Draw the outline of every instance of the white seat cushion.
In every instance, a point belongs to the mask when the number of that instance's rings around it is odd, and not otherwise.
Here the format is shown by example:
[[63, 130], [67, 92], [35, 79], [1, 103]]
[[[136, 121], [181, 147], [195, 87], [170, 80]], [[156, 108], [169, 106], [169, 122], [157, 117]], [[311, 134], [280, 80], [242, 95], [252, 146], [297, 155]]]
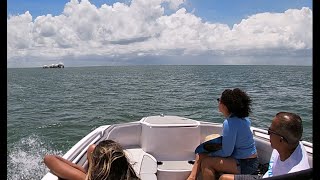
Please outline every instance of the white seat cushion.
[[134, 148], [130, 149], [125, 149], [126, 154], [128, 158], [136, 173], [139, 175], [141, 179], [150, 180], [156, 180], [157, 178], [155, 174], [157, 171], [157, 162], [155, 158], [151, 155], [150, 154], [145, 152], [140, 148]]

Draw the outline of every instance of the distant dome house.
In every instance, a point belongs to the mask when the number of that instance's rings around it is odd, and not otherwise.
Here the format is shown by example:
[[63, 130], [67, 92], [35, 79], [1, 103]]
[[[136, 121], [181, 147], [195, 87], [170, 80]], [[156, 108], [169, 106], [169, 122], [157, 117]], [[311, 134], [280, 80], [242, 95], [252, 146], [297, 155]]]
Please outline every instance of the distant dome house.
[[64, 64], [62, 63], [58, 63], [58, 64], [44, 65], [43, 64], [42, 68], [64, 68]]

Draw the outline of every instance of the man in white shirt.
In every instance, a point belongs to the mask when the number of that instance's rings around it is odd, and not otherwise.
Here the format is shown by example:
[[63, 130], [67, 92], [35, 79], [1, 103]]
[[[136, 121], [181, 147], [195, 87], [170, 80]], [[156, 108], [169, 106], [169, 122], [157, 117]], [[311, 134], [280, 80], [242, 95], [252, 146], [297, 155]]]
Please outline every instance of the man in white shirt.
[[220, 177], [219, 180], [235, 179], [236, 180], [247, 180], [258, 179], [276, 176], [282, 175], [303, 170], [310, 168], [308, 161], [307, 153], [303, 145], [300, 141], [302, 136], [303, 128], [301, 118], [297, 114], [288, 112], [279, 112], [275, 116], [269, 129], [268, 130], [268, 134], [270, 135], [270, 139], [271, 147], [274, 149], [271, 156], [269, 164], [269, 168], [263, 177], [256, 175], [241, 175], [225, 174]]

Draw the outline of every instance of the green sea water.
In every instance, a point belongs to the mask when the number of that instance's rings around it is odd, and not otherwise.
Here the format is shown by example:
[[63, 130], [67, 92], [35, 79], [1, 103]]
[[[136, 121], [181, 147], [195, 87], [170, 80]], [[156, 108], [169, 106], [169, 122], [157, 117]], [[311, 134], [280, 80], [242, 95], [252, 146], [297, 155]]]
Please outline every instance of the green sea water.
[[290, 111], [298, 114], [302, 117], [304, 127], [303, 140], [312, 142], [312, 66], [306, 66], [172, 66], [158, 65], [160, 66], [117, 66], [95, 67], [66, 67], [62, 69], [24, 68], [7, 69], [7, 82], [8, 86], [7, 103], [7, 159], [8, 179], [12, 180], [29, 179], [40, 179], [48, 170], [42, 162], [44, 154], [55, 154], [62, 155], [84, 136], [94, 129], [102, 125], [125, 122], [137, 121], [146, 116], [163, 114], [168, 115], [176, 115], [198, 120], [222, 123], [224, 118], [219, 112], [216, 100], [224, 89], [237, 87], [246, 91], [251, 97], [253, 102], [251, 118], [253, 126], [265, 129], [268, 128], [274, 115], [280, 111]]

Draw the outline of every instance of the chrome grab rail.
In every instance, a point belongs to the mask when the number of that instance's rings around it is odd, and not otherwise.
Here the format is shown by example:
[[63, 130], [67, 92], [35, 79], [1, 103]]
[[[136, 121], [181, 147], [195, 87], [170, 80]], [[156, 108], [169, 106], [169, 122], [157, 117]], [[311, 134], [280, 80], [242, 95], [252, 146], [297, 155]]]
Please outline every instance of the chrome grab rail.
[[268, 132], [265, 130], [258, 129], [254, 129], [253, 132], [254, 135], [256, 135], [256, 132], [262, 133], [263, 134], [268, 135]]
[[[261, 136], [258, 135], [257, 132], [262, 134], [270, 136], [268, 135], [268, 131], [267, 130], [257, 129], [253, 129], [252, 131], [254, 136], [265, 139], [269, 140], [268, 138]], [[300, 140], [305, 147], [313, 148], [313, 143], [311, 143], [306, 141]]]

